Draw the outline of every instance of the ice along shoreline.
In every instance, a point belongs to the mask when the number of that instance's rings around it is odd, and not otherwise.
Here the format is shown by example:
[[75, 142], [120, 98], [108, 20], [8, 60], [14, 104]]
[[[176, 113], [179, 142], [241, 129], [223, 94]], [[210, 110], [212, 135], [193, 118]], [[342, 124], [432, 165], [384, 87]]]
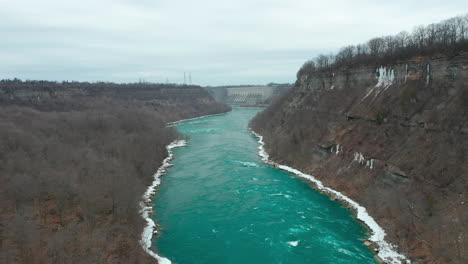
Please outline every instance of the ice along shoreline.
[[368, 240], [377, 245], [379, 250], [377, 256], [386, 263], [394, 264], [411, 263], [409, 259], [395, 250], [395, 246], [385, 240], [386, 233], [368, 213], [366, 209], [353, 200], [339, 192], [323, 185], [323, 183], [312, 176], [304, 173], [298, 170], [285, 165], [279, 164], [269, 159], [269, 155], [265, 149], [265, 144], [263, 140], [263, 136], [250, 129], [253, 134], [258, 138], [258, 142], [260, 145], [258, 154], [263, 162], [274, 167], [293, 174], [298, 177], [303, 178], [313, 183], [318, 190], [327, 194], [331, 194], [343, 203], [356, 212], [357, 219], [363, 222], [367, 226], [368, 226], [372, 233]]
[[154, 175], [152, 184], [148, 188], [142, 197], [144, 199], [140, 203], [140, 213], [147, 223], [147, 224], [142, 233], [140, 243], [144, 251], [157, 260], [159, 264], [171, 264], [170, 260], [159, 255], [151, 250], [152, 241], [151, 241], [154, 233], [157, 233], [157, 230], [155, 229], [156, 225], [154, 221], [151, 217], [153, 213], [152, 206], [152, 199], [156, 193], [156, 189], [161, 183], [161, 176], [165, 174], [168, 168], [173, 165], [169, 162], [174, 158], [173, 149], [176, 148], [186, 146], [186, 140], [176, 140], [166, 146], [168, 152], [168, 156], [164, 159], [162, 164]]
[[[151, 217], [153, 213], [152, 206], [152, 199], [155, 195], [158, 187], [161, 183], [161, 176], [167, 173], [167, 169], [173, 165], [169, 162], [174, 158], [173, 149], [175, 148], [187, 146], [186, 140], [175, 140], [165, 147], [167, 148], [168, 156], [163, 161], [161, 165], [153, 176], [153, 181], [144, 194], [140, 203], [140, 214], [147, 223], [141, 235], [140, 244], [145, 252], [157, 260], [159, 264], [171, 264], [170, 260], [157, 254], [151, 250], [153, 234], [157, 233], [156, 224]], [[231, 112], [229, 111], [221, 113], [180, 120], [168, 123], [167, 122], [167, 127], [173, 127], [182, 123], [182, 122], [200, 119], [206, 117], [222, 115]]]
[[[337, 191], [323, 185], [323, 183], [312, 176], [285, 165], [282, 165], [270, 160], [269, 156], [264, 147], [263, 137], [251, 130], [252, 133], [258, 138], [259, 150], [258, 154], [263, 162], [274, 167], [293, 174], [297, 176], [308, 180], [314, 184], [318, 190], [328, 194], [331, 194], [346, 205], [355, 211], [357, 219], [366, 224], [373, 233], [368, 239], [379, 247], [378, 257], [387, 263], [396, 264], [407, 263], [411, 263], [406, 257], [395, 250], [395, 246], [385, 241], [385, 232], [368, 213], [366, 209], [353, 200]], [[151, 250], [153, 233], [157, 233], [155, 221], [151, 218], [153, 212], [151, 204], [153, 196], [156, 194], [157, 188], [161, 183], [161, 177], [166, 173], [167, 168], [171, 167], [170, 161], [174, 158], [173, 149], [186, 146], [187, 142], [184, 140], [176, 140], [166, 146], [168, 156], [164, 160], [161, 166], [153, 176], [153, 181], [143, 196], [143, 200], [140, 204], [142, 217], [146, 220], [147, 224], [142, 233], [140, 243], [144, 250], [161, 264], [171, 264], [170, 260], [159, 255]], [[209, 115], [168, 123], [168, 127], [176, 126], [185, 121], [189, 121], [211, 116], [221, 115], [226, 113]]]

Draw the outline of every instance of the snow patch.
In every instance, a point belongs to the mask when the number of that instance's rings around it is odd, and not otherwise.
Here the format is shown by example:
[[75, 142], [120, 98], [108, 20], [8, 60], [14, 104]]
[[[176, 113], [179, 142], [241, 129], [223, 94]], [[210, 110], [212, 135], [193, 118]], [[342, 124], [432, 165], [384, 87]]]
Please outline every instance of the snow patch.
[[365, 168], [368, 168], [373, 169], [374, 167], [374, 159], [366, 159], [362, 153], [356, 152], [355, 151], [353, 161], [355, 161], [359, 163], [360, 164], [365, 164]]
[[339, 144], [335, 145], [337, 146], [331, 147], [330, 151], [331, 153], [335, 153], [337, 155], [343, 150], [342, 146]]
[[362, 153], [356, 152], [355, 151], [354, 157], [354, 161], [356, 161], [361, 164], [363, 164], [365, 161], [365, 159]]
[[386, 90], [394, 83], [395, 77], [395, 73], [394, 69], [389, 68], [381, 66], [381, 67], [376, 70], [376, 77], [378, 81], [376, 85], [370, 89], [366, 95], [361, 99], [361, 102], [365, 100], [369, 95], [376, 91], [374, 98], [378, 96], [378, 95]]
[[[355, 210], [357, 214], [357, 218], [366, 224], [372, 232], [369, 240], [377, 244], [379, 248], [378, 256], [384, 261], [393, 264], [400, 264], [403, 262], [410, 263], [410, 261], [403, 255], [397, 252], [394, 245], [385, 240], [386, 233], [368, 213], [366, 209], [353, 200], [339, 192], [323, 185], [323, 183], [312, 176], [304, 173], [291, 167], [279, 164], [270, 160], [269, 161], [269, 156], [264, 147], [263, 136], [260, 135], [253, 131], [251, 132], [258, 137], [259, 147], [259, 155], [264, 163], [296, 175], [297, 176], [306, 179], [315, 184], [316, 188], [324, 192], [332, 194], [343, 202], [347, 204]], [[358, 156], [361, 157], [362, 153]], [[290, 242], [296, 242], [295, 240]]]
[[375, 87], [382, 87], [387, 88], [391, 85], [393, 84], [395, 78], [394, 71], [393, 69], [384, 67], [379, 67], [381, 68], [377, 69], [378, 73], [378, 82]]
[[405, 75], [405, 84], [407, 82], [408, 76], [408, 64], [406, 64]]
[[145, 220], [146, 220], [147, 224], [142, 233], [140, 243], [145, 252], [147, 253], [157, 260], [159, 264], [171, 264], [171, 261], [166, 258], [160, 256], [151, 250], [151, 241], [153, 234], [158, 232], [155, 229], [156, 224], [150, 217], [152, 213], [151, 199], [154, 195], [156, 191], [156, 187], [161, 183], [160, 177], [165, 174], [168, 167], [173, 165], [169, 163], [173, 158], [173, 154], [172, 149], [180, 147], [186, 146], [187, 144], [185, 140], [176, 140], [168, 145], [166, 148], [168, 152], [168, 156], [164, 159], [162, 164], [153, 177], [153, 181], [146, 191], [142, 196], [143, 200], [140, 203], [140, 213]]
[[364, 167], [372, 169], [374, 168], [374, 159], [370, 159], [366, 161], [366, 166]]

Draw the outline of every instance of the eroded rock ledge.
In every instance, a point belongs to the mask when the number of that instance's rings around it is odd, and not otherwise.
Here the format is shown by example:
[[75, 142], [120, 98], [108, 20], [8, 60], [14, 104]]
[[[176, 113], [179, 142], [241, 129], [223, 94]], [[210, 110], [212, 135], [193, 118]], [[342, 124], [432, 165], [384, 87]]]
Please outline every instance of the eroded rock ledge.
[[390, 65], [375, 65], [300, 76], [291, 92], [256, 117], [250, 126], [264, 136], [266, 147], [272, 159], [314, 175], [327, 185], [342, 192], [367, 208], [369, 212], [387, 232], [389, 240], [399, 246], [399, 251], [408, 254], [412, 260], [422, 263], [466, 263], [468, 259], [467, 240], [468, 232], [464, 224], [468, 222], [466, 203], [466, 190], [468, 174], [467, 156], [468, 144], [467, 136], [468, 118], [468, 52], [452, 57], [420, 57]]

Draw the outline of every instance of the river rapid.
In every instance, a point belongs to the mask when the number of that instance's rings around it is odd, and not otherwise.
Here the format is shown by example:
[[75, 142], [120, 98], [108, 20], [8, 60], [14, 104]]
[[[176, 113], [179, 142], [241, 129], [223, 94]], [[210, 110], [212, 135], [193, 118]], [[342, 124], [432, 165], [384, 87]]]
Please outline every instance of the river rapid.
[[153, 250], [175, 263], [184, 264], [208, 264], [310, 263], [376, 263], [370, 250], [361, 241], [367, 237], [365, 227], [353, 217], [352, 213], [341, 204], [312, 189], [309, 182], [277, 169], [263, 163], [258, 155], [258, 140], [247, 128], [249, 120], [261, 109], [253, 108], [234, 108], [232, 112], [221, 115], [186, 121], [177, 125], [177, 129], [187, 137], [187, 147], [174, 149], [173, 165], [163, 177], [157, 195], [153, 201], [154, 219], [158, 224], [158, 235], [153, 237]]

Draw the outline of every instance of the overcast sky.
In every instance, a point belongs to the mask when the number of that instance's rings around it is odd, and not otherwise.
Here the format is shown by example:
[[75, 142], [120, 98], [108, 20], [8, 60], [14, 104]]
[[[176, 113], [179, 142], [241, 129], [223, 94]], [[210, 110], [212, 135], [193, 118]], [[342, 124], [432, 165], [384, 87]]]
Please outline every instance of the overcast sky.
[[251, 84], [265, 84], [269, 82], [294, 82], [296, 73], [303, 62], [322, 52], [335, 52], [342, 46], [364, 42], [373, 37], [398, 33], [403, 30], [411, 31], [416, 25], [433, 23], [468, 12], [468, 0], [394, 0], [390, 1], [348, 0], [205, 0], [189, 1], [167, 0], [0, 0], [0, 78], [95, 81], [134, 82], [140, 79], [153, 82], [183, 82], [184, 71], [192, 74], [193, 83], [204, 85]]

